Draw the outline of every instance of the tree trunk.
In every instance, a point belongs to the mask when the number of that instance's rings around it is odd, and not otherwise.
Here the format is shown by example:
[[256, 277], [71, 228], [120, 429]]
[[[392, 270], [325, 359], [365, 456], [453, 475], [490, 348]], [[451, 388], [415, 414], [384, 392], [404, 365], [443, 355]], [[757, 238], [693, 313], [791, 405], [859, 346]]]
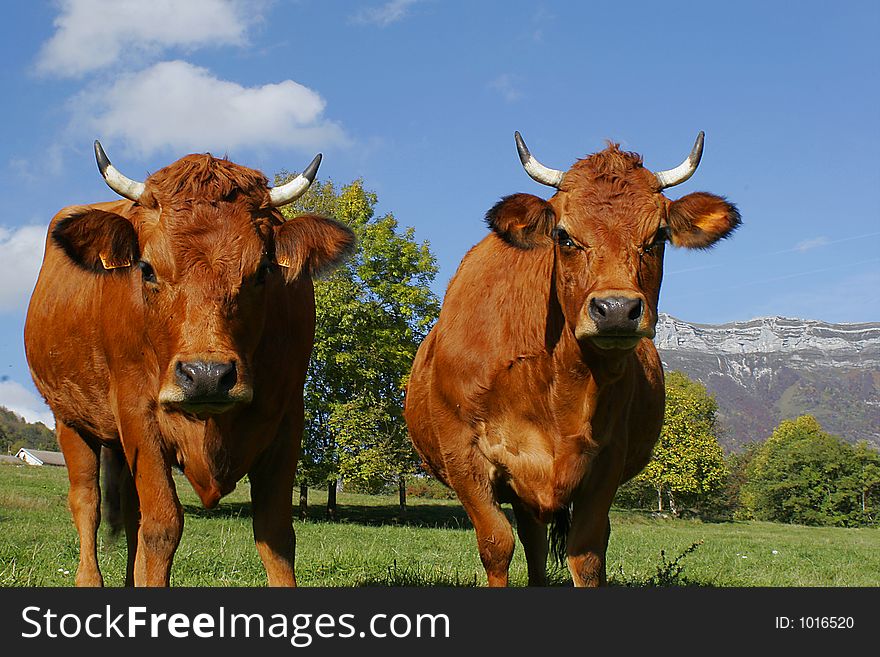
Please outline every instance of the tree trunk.
[[667, 493], [669, 501], [669, 508], [671, 513], [675, 518], [679, 517], [679, 511], [676, 505], [675, 500], [671, 492]]
[[399, 499], [400, 513], [403, 514], [406, 512], [406, 482], [405, 477], [401, 475], [398, 480], [399, 494]]
[[661, 488], [657, 488], [658, 513], [663, 511], [663, 505], [662, 490]]
[[299, 517], [302, 519], [306, 519], [308, 515], [308, 486], [305, 482], [300, 484], [299, 501]]
[[328, 483], [327, 511], [328, 517], [332, 520], [336, 520], [337, 508], [337, 480], [333, 480]]

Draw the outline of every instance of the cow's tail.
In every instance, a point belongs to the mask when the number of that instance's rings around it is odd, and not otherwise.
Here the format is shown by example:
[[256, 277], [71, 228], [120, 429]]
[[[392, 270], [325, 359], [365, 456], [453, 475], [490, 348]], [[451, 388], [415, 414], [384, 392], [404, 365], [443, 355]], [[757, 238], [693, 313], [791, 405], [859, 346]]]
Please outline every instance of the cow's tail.
[[554, 563], [557, 567], [566, 565], [566, 545], [571, 523], [571, 506], [567, 505], [556, 511], [550, 523], [549, 530], [549, 551]]
[[109, 530], [110, 535], [113, 539], [118, 536], [124, 527], [124, 519], [122, 507], [122, 500], [124, 481], [124, 477], [128, 476], [127, 466], [123, 452], [102, 446], [101, 451], [101, 467], [102, 479], [101, 483], [102, 505], [102, 518]]

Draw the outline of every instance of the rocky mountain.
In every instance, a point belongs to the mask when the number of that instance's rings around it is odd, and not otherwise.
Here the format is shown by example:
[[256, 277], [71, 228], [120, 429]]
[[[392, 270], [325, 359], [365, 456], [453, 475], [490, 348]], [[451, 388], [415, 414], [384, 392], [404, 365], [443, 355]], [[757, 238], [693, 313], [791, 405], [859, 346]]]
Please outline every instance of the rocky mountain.
[[655, 342], [667, 370], [679, 370], [702, 383], [716, 396], [723, 433], [720, 440], [725, 448], [735, 450], [746, 442], [765, 439], [782, 420], [808, 413], [816, 416], [825, 430], [850, 442], [866, 440], [880, 449], [880, 323], [833, 324], [820, 321], [770, 317], [719, 325], [692, 324], [661, 313], [658, 323]]

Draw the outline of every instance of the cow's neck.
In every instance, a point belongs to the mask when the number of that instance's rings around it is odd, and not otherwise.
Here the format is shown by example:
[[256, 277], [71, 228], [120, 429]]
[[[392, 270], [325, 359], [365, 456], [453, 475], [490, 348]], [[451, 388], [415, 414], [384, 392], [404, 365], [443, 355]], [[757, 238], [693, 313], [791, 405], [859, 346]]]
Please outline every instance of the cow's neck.
[[580, 345], [569, 330], [564, 329], [552, 356], [555, 414], [560, 437], [554, 456], [553, 485], [558, 497], [567, 499], [588, 473], [594, 458], [613, 436], [614, 428], [609, 423], [609, 418], [618, 417], [621, 405], [626, 403], [626, 374], [633, 356], [626, 353], [612, 358], [596, 349]]
[[216, 505], [220, 498], [233, 490], [237, 479], [230, 471], [230, 459], [217, 426], [213, 420], [202, 421], [193, 419], [179, 413], [165, 414], [163, 425], [165, 440], [177, 463], [181, 468], [205, 507], [210, 508]]
[[[604, 395], [613, 388], [617, 387], [626, 376], [634, 357], [632, 352], [602, 350], [592, 345], [578, 342], [570, 328], [563, 323], [557, 338], [549, 351], [553, 369], [553, 377], [558, 397], [563, 404], [574, 412], [585, 407], [583, 401]], [[594, 409], [590, 408], [585, 414], [582, 410], [581, 415], [588, 420], [592, 419]]]

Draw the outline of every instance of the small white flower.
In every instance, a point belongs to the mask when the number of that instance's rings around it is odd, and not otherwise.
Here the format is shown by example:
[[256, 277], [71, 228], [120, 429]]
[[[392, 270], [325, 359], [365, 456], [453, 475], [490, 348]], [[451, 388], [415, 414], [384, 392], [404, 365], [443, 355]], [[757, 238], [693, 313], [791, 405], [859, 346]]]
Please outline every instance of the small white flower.
[[58, 567], [57, 572], [62, 573], [64, 572], [64, 569], [63, 568], [59, 568]]
[[65, 575], [69, 575], [70, 573], [70, 571], [68, 570], [64, 570], [63, 573]]
[[741, 557], [742, 559], [746, 559], [749, 557], [746, 555], [742, 555]]
[[772, 554], [775, 555], [779, 554], [778, 553], [778, 550], [772, 550]]

